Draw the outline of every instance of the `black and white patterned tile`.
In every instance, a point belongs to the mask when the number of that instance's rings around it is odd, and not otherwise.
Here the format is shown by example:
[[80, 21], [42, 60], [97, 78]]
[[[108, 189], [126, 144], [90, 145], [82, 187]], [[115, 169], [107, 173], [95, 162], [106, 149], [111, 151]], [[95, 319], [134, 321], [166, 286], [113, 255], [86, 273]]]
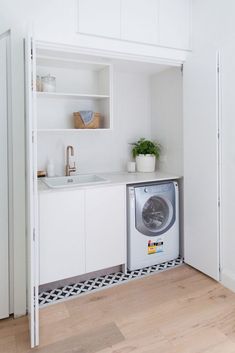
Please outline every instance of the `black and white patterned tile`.
[[171, 261], [156, 265], [133, 271], [129, 271], [129, 270], [125, 273], [119, 272], [114, 273], [77, 283], [56, 289], [51, 290], [42, 292], [39, 295], [39, 305], [42, 306], [54, 303], [60, 301], [65, 300], [72, 297], [76, 297], [93, 291], [98, 290], [109, 287], [149, 275], [179, 266], [183, 263], [183, 257], [179, 257]]

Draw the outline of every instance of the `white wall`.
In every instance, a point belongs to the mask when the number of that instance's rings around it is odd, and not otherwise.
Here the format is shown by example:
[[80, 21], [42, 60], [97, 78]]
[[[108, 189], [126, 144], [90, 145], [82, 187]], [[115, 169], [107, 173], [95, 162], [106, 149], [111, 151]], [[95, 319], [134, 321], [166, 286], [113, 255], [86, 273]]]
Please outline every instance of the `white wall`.
[[182, 95], [182, 74], [180, 68], [171, 68], [154, 76], [151, 81], [151, 97], [152, 119], [151, 124], [152, 138], [160, 142], [162, 146], [162, 154], [159, 161], [159, 166], [162, 171], [173, 173], [179, 175], [183, 175], [183, 132]]
[[114, 110], [113, 114], [114, 124], [113, 131], [78, 131], [74, 133], [68, 133], [64, 134], [58, 133], [39, 133], [38, 140], [38, 170], [45, 170], [48, 159], [54, 160], [56, 174], [60, 175], [64, 175], [65, 167], [65, 150], [67, 145], [73, 145], [75, 148], [75, 159], [77, 167], [77, 172], [81, 173], [98, 172], [105, 172], [126, 170], [126, 163], [131, 157], [129, 143], [135, 141], [141, 137], [150, 138], [151, 128], [150, 81], [149, 76], [142, 74], [131, 74], [119, 72], [114, 72]]
[[[235, 30], [235, 23], [234, 19], [235, 9], [235, 4], [234, 0], [228, 0], [224, 1], [216, 0], [193, 0], [193, 32], [194, 54], [203, 52], [205, 47], [212, 50], [223, 49], [230, 43], [234, 42]], [[222, 198], [221, 202], [222, 218], [221, 238], [222, 242], [221, 264], [222, 268], [222, 282], [235, 291], [235, 260], [234, 256], [235, 242], [235, 228], [233, 219], [234, 203], [235, 194], [234, 189], [229, 181], [233, 167], [234, 159], [228, 160], [229, 156], [234, 155], [233, 148], [233, 143], [231, 139], [231, 132], [232, 126], [226, 130], [224, 126], [227, 128], [224, 119], [226, 119], [226, 112], [228, 119], [231, 114], [231, 110], [232, 106], [228, 109], [222, 106], [222, 127], [223, 131], [222, 142]], [[235, 52], [235, 48], [230, 56], [232, 61], [234, 60]], [[230, 88], [230, 94], [234, 89], [234, 81]], [[229, 147], [227, 142], [229, 139], [231, 143]], [[227, 75], [229, 75], [229, 70], [226, 69]], [[224, 83], [222, 76], [222, 88]], [[222, 65], [222, 75], [224, 70]], [[234, 182], [235, 174], [232, 178]], [[225, 148], [228, 148], [227, 153]]]

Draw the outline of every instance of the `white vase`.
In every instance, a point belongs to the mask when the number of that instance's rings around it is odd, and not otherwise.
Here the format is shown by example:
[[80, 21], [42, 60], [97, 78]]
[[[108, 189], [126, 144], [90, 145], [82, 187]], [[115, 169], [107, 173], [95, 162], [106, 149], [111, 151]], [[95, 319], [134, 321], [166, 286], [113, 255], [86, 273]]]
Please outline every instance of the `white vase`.
[[156, 161], [156, 157], [153, 155], [148, 154], [146, 155], [141, 154], [137, 156], [136, 157], [136, 161], [137, 171], [140, 172], [154, 172], [155, 170]]

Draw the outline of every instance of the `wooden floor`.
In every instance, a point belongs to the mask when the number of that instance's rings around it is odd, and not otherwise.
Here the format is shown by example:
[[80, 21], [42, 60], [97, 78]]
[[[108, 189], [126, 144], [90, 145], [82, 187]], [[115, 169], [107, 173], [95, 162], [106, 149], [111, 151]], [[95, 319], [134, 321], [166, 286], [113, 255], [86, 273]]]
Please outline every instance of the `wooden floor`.
[[[42, 309], [40, 315], [40, 347], [35, 350], [41, 353], [131, 353], [235, 353], [235, 294], [224, 288], [218, 283], [187, 266], [183, 265], [181, 267], [114, 287]], [[21, 353], [30, 351], [29, 346], [27, 329], [28, 325], [26, 317], [15, 320], [5, 320], [0, 322], [0, 353]]]

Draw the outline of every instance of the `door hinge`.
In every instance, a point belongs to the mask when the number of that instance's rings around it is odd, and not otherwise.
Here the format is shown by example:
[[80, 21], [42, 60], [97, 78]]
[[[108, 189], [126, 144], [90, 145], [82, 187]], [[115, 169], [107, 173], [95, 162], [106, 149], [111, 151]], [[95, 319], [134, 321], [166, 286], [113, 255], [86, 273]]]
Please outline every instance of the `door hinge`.
[[218, 62], [217, 67], [217, 73], [220, 73], [220, 64]]
[[184, 67], [183, 63], [181, 66], [181, 73], [183, 76]]
[[33, 241], [35, 241], [36, 236], [36, 232], [34, 227], [33, 229]]
[[31, 47], [30, 52], [31, 56], [30, 54], [31, 58], [32, 61], [33, 59], [33, 46], [32, 48], [33, 44], [31, 41]]
[[34, 143], [34, 132], [32, 130], [32, 143]]
[[220, 197], [218, 200], [218, 207], [220, 207]]

